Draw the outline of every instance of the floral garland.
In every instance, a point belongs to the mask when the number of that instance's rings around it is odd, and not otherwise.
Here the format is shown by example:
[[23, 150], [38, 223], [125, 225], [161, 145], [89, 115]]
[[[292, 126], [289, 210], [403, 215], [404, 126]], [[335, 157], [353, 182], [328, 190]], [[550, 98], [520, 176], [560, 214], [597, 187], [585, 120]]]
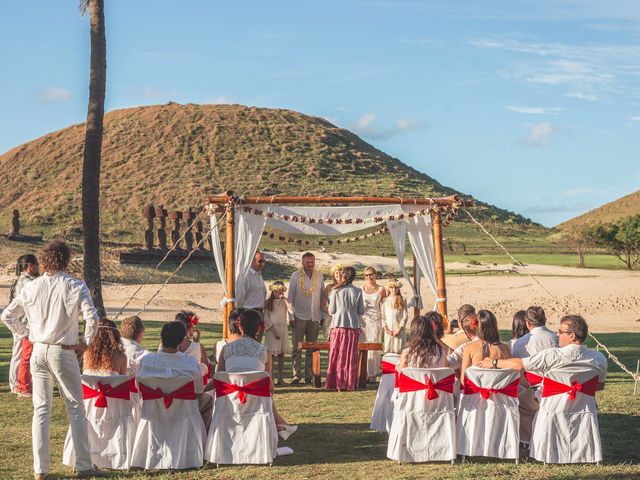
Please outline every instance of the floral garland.
[[397, 280], [391, 280], [387, 282], [386, 287], [387, 289], [396, 288], [402, 288], [402, 286], [403, 286], [401, 282]]
[[371, 232], [353, 237], [343, 238], [339, 238], [335, 240], [317, 241], [297, 239], [283, 235], [278, 235], [274, 232], [263, 231], [262, 235], [271, 239], [276, 239], [282, 242], [293, 244], [308, 246], [312, 245], [323, 246], [331, 246], [335, 244], [351, 243], [373, 237], [388, 232], [388, 228], [386, 226]]
[[311, 285], [310, 289], [305, 289], [304, 284], [304, 279], [306, 275], [303, 269], [299, 269], [299, 287], [302, 294], [306, 297], [310, 297], [317, 288], [318, 284], [318, 276], [314, 270], [311, 279]]
[[278, 283], [274, 283], [269, 286], [269, 291], [274, 293], [285, 292], [286, 290], [286, 286], [283, 284]]

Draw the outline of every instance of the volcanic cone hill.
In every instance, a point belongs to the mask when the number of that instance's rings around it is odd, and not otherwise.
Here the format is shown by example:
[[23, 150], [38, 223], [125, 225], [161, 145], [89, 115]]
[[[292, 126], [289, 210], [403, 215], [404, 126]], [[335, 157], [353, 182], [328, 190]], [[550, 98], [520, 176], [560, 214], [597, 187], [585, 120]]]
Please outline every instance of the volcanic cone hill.
[[589, 227], [604, 223], [615, 223], [627, 217], [640, 214], [640, 190], [632, 193], [613, 201], [596, 208], [562, 223], [556, 227], [561, 230], [569, 230], [573, 228]]
[[[235, 105], [170, 104], [131, 108], [106, 113], [101, 178], [101, 211], [102, 233], [105, 238], [115, 240], [138, 238], [143, 228], [142, 207], [147, 203], [162, 204], [170, 210], [203, 205], [207, 195], [232, 189], [239, 194], [267, 195], [278, 194], [302, 195], [313, 194], [407, 196], [429, 197], [458, 193], [373, 147], [351, 132], [337, 127], [324, 119], [282, 109], [255, 108]], [[15, 148], [0, 156], [0, 212], [2, 223], [7, 224], [11, 209], [19, 208], [24, 224], [38, 226], [52, 232], [81, 225], [81, 180], [84, 125], [79, 124], [49, 134]], [[480, 216], [500, 221], [529, 223], [524, 217], [481, 203]]]

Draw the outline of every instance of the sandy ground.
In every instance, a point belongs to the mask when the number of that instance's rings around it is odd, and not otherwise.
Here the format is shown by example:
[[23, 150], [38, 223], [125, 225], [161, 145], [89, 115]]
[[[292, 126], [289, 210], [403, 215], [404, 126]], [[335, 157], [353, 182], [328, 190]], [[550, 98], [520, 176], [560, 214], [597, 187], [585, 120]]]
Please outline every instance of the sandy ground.
[[[587, 269], [531, 265], [526, 267], [554, 297], [551, 296], [529, 276], [501, 275], [448, 275], [447, 279], [449, 316], [454, 319], [458, 306], [464, 303], [471, 303], [477, 307], [492, 310], [498, 318], [501, 328], [509, 328], [513, 313], [530, 305], [540, 305], [546, 310], [550, 325], [557, 327], [559, 317], [565, 313], [578, 313], [585, 316], [593, 332], [640, 332], [640, 272]], [[203, 321], [220, 321], [222, 308], [219, 302], [223, 295], [221, 284], [203, 283], [199, 284], [168, 284], [153, 300], [142, 315], [143, 319], [156, 320], [169, 320], [181, 308], [193, 309]], [[348, 264], [361, 268], [370, 264], [380, 271], [398, 271], [396, 258], [317, 253], [317, 265]], [[110, 318], [116, 315], [138, 287], [134, 285], [105, 285], [104, 290], [105, 302]], [[151, 285], [142, 288], [120, 316], [136, 314], [161, 285]], [[472, 266], [452, 263], [447, 265], [447, 269], [468, 271], [507, 270], [513, 265], [492, 265]], [[0, 307], [4, 307], [8, 298], [10, 284], [13, 278], [3, 274], [0, 278]], [[299, 256], [268, 255], [267, 260], [294, 264], [299, 261]], [[435, 296], [423, 282], [422, 289], [425, 306], [432, 306]]]

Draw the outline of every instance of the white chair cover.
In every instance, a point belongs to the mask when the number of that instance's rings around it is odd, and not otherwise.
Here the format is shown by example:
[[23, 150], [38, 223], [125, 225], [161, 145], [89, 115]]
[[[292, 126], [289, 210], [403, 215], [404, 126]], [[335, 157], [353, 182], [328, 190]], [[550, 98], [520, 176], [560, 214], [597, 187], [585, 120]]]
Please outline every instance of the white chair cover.
[[[602, 461], [602, 453], [601, 442], [595, 397], [581, 392], [577, 392], [573, 401], [567, 393], [542, 397], [539, 410], [534, 418], [530, 456], [542, 462], [549, 463], [593, 463]], [[567, 385], [571, 385], [575, 382], [584, 384], [598, 375], [595, 370], [582, 367], [563, 367], [562, 369], [552, 370], [545, 373], [543, 384], [549, 379]]]
[[464, 393], [464, 386], [462, 386], [457, 423], [458, 454], [469, 456], [481, 456], [514, 459], [519, 459], [519, 404], [517, 396], [520, 372], [502, 369], [487, 369], [471, 367], [465, 370], [465, 377], [478, 387], [498, 390], [508, 388], [516, 397], [510, 396], [504, 393], [490, 392], [487, 399], [480, 393]]
[[[162, 398], [153, 400], [142, 400], [140, 407], [140, 417], [136, 432], [132, 455], [132, 466], [148, 469], [183, 469], [201, 467], [203, 463], [203, 444], [206, 433], [204, 424], [200, 415], [197, 400], [175, 399], [167, 409]], [[159, 388], [166, 393], [173, 392], [194, 380], [190, 376], [166, 378], [136, 376], [139, 390], [141, 383], [153, 389]]]
[[[88, 439], [92, 462], [99, 468], [116, 469], [129, 469], [136, 428], [132, 413], [131, 403], [129, 399], [113, 398], [107, 395], [106, 399], [107, 407], [97, 407], [98, 397], [84, 399], [83, 403], [87, 420]], [[122, 389], [127, 389], [132, 377], [124, 375], [101, 376], [91, 375], [82, 375], [82, 381], [83, 385], [93, 390], [100, 391], [98, 383], [115, 387], [125, 384]], [[62, 463], [75, 468], [75, 452], [70, 428], [65, 439]]]
[[[388, 458], [401, 462], [449, 461], [456, 459], [456, 426], [453, 393], [440, 390], [437, 385], [435, 391], [437, 398], [428, 399], [426, 385], [424, 389], [408, 392], [399, 391], [395, 404], [392, 425], [390, 431], [387, 452]], [[433, 385], [444, 380], [450, 380], [450, 387], [452, 391], [455, 380], [453, 370], [449, 368], [434, 368], [428, 369], [406, 368], [400, 373], [421, 384], [426, 384], [428, 377]]]
[[[224, 395], [216, 395], [213, 416], [205, 448], [205, 459], [215, 464], [271, 464], [277, 453], [278, 435], [272, 408], [272, 397], [246, 394], [244, 405], [240, 400], [240, 393], [235, 392]], [[237, 373], [217, 372], [213, 379], [232, 385], [243, 386], [270, 377], [266, 371]]]
[[384, 363], [391, 364], [394, 368], [399, 363], [400, 355], [395, 353], [387, 353], [382, 358], [382, 373], [372, 413], [372, 417], [370, 429], [380, 432], [389, 432], [393, 418], [394, 405], [392, 399], [394, 398], [395, 384], [395, 373], [386, 373], [386, 368]]

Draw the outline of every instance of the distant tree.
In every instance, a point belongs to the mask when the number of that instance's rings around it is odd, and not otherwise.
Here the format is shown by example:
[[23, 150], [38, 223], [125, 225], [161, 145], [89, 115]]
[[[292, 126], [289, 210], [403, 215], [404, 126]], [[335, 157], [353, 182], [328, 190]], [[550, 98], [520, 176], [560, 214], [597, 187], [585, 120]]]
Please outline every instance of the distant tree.
[[561, 236], [557, 239], [561, 242], [569, 245], [575, 250], [578, 256], [578, 266], [582, 268], [586, 267], [586, 256], [590, 248], [594, 246], [596, 242], [591, 228], [582, 226], [578, 226], [563, 232]]
[[627, 269], [634, 269], [640, 262], [640, 214], [627, 218], [616, 224], [603, 224], [596, 227], [590, 233], [598, 245], [607, 249], [624, 263]]
[[105, 312], [101, 287], [100, 250], [100, 172], [106, 81], [106, 45], [104, 7], [104, 0], [80, 0], [80, 11], [82, 15], [89, 11], [91, 49], [90, 50], [90, 70], [89, 97], [83, 157], [82, 199], [84, 261], [83, 274], [92, 296], [96, 307], [103, 315]]

